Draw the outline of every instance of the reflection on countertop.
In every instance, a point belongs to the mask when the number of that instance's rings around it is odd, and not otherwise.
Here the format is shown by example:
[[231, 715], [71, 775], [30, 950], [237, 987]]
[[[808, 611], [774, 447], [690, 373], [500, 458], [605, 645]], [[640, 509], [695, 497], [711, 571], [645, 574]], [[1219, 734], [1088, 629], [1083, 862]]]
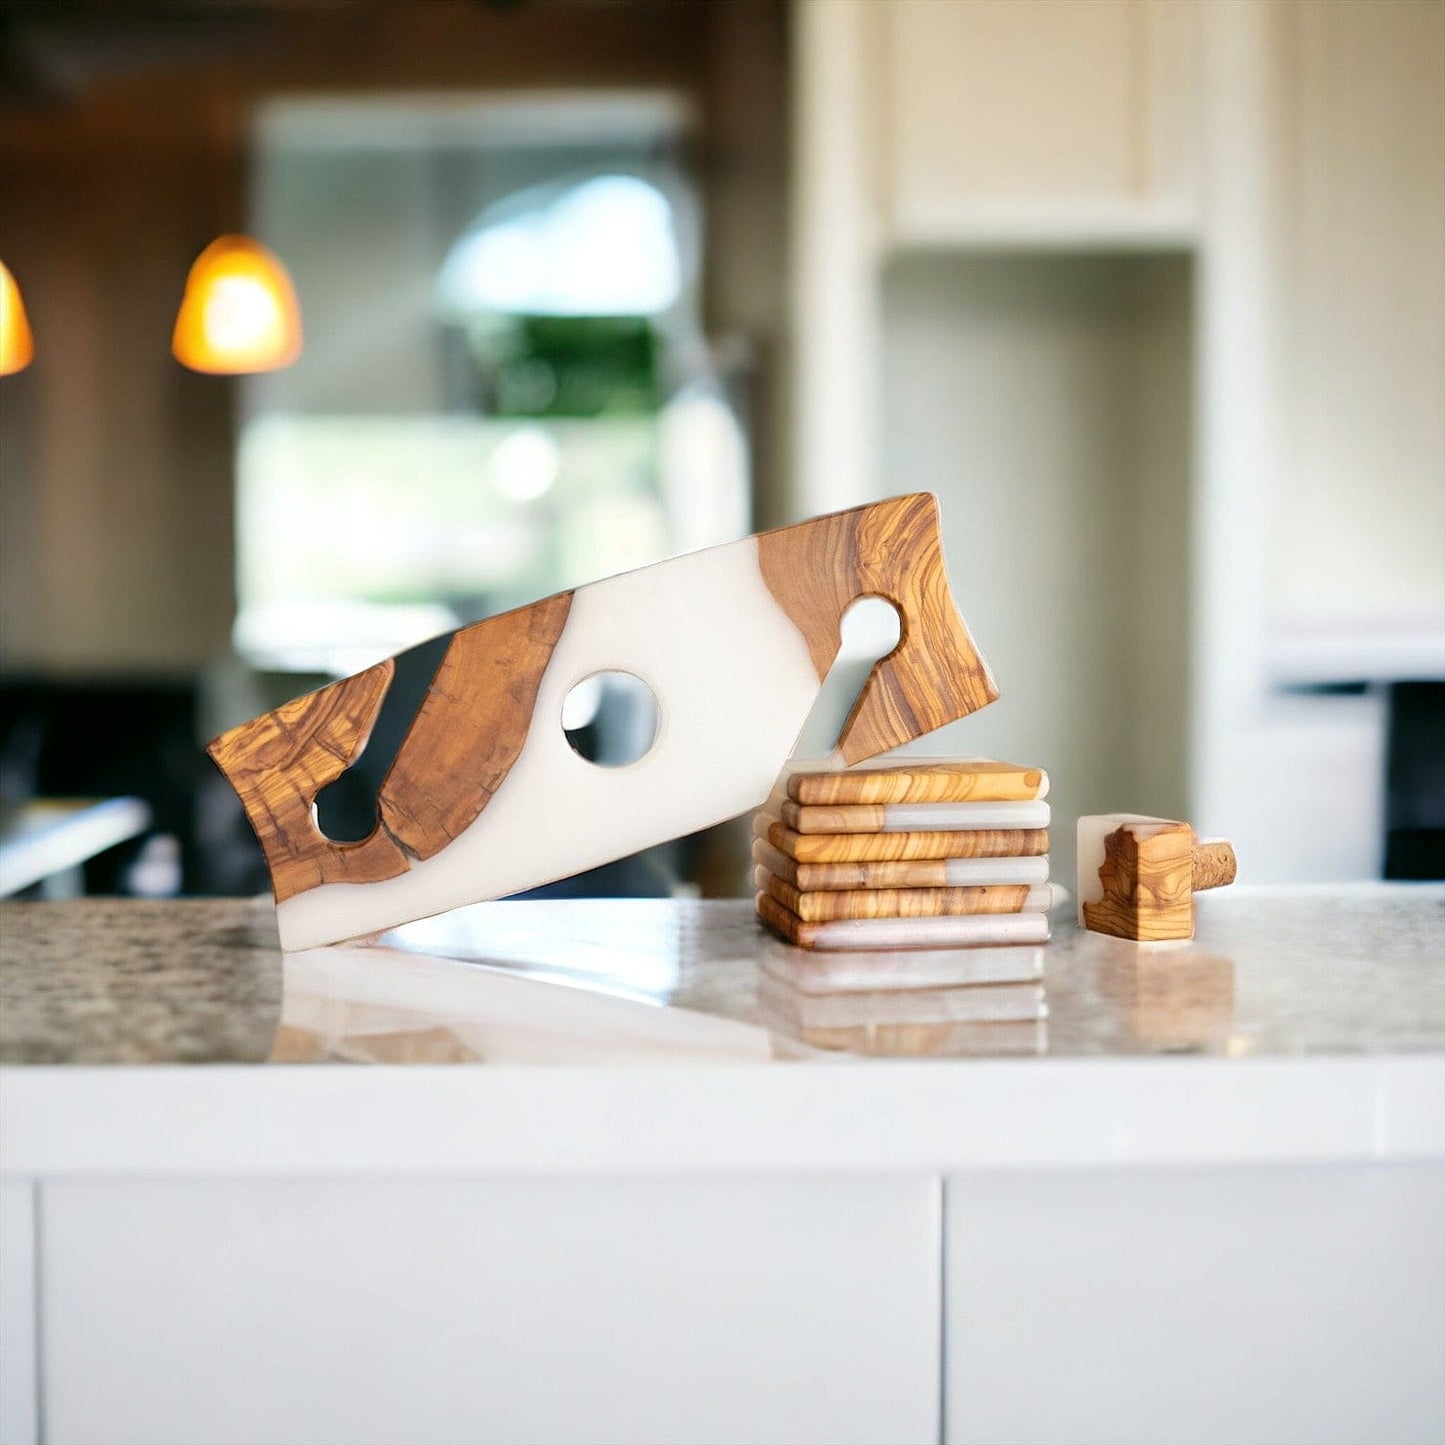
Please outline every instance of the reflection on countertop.
[[269, 900], [89, 901], [0, 905], [0, 1063], [15, 1064], [311, 1063], [486, 1064], [755, 1063], [855, 1055], [1076, 1057], [1193, 1053], [1211, 1056], [1405, 1053], [1445, 1048], [1445, 888], [1434, 885], [1365, 886], [1245, 890], [1201, 899], [1196, 943], [1149, 947], [1085, 933], [1059, 911], [1047, 947], [904, 955], [803, 956], [762, 932], [747, 902], [634, 900], [484, 903], [362, 943], [281, 956]]

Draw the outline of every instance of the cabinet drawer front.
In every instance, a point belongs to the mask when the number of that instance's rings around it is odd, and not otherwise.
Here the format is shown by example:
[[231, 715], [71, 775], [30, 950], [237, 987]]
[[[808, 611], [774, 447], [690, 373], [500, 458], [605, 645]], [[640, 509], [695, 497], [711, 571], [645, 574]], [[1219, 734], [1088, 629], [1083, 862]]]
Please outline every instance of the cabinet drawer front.
[[947, 1441], [953, 1442], [1149, 1445], [1351, 1445], [1440, 1439], [1445, 1428], [1445, 1173], [1439, 1166], [1357, 1166], [1199, 1170], [1059, 1171], [950, 1178], [946, 1206]]
[[0, 1183], [0, 1441], [7, 1445], [34, 1445], [38, 1438], [36, 1362], [35, 1259], [34, 1185], [28, 1179]]
[[63, 1184], [42, 1192], [42, 1276], [47, 1437], [55, 1445], [268, 1445], [563, 1441], [934, 1441], [938, 1425], [939, 1185], [928, 1178], [833, 1181], [386, 1181]]

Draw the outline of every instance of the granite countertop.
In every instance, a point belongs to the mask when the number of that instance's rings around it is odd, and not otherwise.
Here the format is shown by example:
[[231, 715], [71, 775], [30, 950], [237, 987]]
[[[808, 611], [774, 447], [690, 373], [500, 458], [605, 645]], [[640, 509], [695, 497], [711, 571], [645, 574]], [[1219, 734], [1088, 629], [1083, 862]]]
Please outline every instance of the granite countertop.
[[[269, 900], [91, 901], [0, 905], [0, 1064], [13, 1065], [264, 1063], [512, 1063], [765, 1062], [870, 1055], [1108, 1057], [1184, 1053], [1223, 1058], [1437, 1053], [1445, 1047], [1445, 889], [1431, 884], [1226, 891], [1201, 898], [1195, 943], [1149, 948], [1081, 932], [1063, 912], [1054, 913], [1054, 941], [1041, 949], [963, 950], [955, 963], [976, 970], [981, 952], [999, 956], [1015, 982], [949, 986], [946, 955], [871, 960], [927, 987], [858, 990], [846, 975], [857, 959], [802, 960], [815, 974], [802, 990], [777, 983], [801, 957], [760, 930], [747, 902], [624, 900], [482, 904], [363, 943], [282, 956]], [[981, 1000], [1008, 1000], [1002, 1019], [970, 1021]]]

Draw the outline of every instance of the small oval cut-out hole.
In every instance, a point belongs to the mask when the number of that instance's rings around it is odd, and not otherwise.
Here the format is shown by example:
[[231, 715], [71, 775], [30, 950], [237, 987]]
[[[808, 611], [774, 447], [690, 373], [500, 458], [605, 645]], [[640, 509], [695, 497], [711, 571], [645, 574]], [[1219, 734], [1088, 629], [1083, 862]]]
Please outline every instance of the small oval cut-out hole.
[[580, 680], [569, 692], [563, 702], [561, 721], [565, 737], [575, 753], [588, 761], [604, 767], [620, 767], [635, 763], [649, 752], [655, 740], [661, 714], [654, 694], [646, 682], [634, 674], [620, 671], [601, 671]]
[[897, 646], [902, 634], [902, 619], [898, 607], [888, 598], [878, 595], [867, 595], [856, 598], [846, 609], [840, 620], [841, 643], [838, 660], [846, 662], [873, 662], [887, 655]]
[[841, 648], [824, 681], [794, 749], [794, 757], [812, 758], [823, 757], [834, 749], [843, 724], [876, 662], [893, 651], [902, 636], [902, 618], [896, 605], [881, 595], [864, 595], [851, 602], [840, 619]]

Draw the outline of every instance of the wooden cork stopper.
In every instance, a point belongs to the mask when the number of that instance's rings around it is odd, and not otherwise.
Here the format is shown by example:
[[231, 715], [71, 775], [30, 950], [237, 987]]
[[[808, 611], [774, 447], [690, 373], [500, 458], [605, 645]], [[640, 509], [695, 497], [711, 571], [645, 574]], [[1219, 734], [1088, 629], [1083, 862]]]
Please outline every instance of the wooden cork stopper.
[[1236, 879], [1237, 863], [1232, 844], [1226, 839], [1195, 840], [1192, 850], [1192, 890], [1196, 892], [1229, 885]]

